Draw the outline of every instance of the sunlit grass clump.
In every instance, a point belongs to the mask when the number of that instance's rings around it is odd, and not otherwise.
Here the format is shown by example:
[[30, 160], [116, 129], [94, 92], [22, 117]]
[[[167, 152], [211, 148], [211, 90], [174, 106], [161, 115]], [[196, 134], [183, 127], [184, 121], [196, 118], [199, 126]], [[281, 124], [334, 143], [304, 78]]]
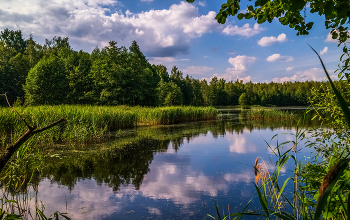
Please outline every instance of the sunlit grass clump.
[[[216, 117], [218, 113], [216, 109], [212, 107], [159, 107], [155, 108], [143, 107], [113, 106], [96, 106], [60, 105], [58, 106], [44, 106], [20, 107], [15, 109], [22, 115], [30, 125], [34, 125], [38, 127], [42, 127], [55, 121], [63, 117], [68, 121], [63, 123], [40, 135], [45, 136], [44, 140], [53, 143], [60, 142], [101, 140], [112, 131], [116, 131], [120, 129], [133, 127], [139, 125], [157, 125], [172, 124], [182, 122], [212, 119]], [[0, 146], [12, 141], [20, 135], [27, 129], [19, 117], [9, 108], [2, 107], [0, 110], [0, 132], [8, 135], [1, 135], [0, 140]]]
[[269, 119], [273, 120], [282, 119], [291, 119], [297, 116], [293, 112], [278, 110], [280, 109], [269, 109], [259, 108], [257, 109], [252, 109], [248, 111], [247, 112], [246, 114], [247, 118], [255, 120], [260, 120]]

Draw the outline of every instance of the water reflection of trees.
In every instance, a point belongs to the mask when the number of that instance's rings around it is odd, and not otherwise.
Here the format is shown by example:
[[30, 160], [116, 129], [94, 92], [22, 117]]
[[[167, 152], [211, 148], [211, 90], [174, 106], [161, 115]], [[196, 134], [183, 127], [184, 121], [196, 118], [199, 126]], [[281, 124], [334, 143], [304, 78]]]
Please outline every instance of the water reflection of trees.
[[[266, 129], [294, 129], [298, 122], [297, 120], [272, 121], [248, 121], [243, 118], [236, 117], [232, 119], [211, 121], [183, 124], [171, 126], [149, 127], [140, 128], [119, 133], [116, 141], [110, 142], [103, 145], [98, 145], [89, 150], [75, 152], [74, 150], [70, 150], [60, 158], [56, 157], [47, 157], [44, 162], [41, 174], [42, 177], [47, 177], [53, 182], [68, 186], [71, 190], [78, 180], [94, 178], [98, 184], [106, 184], [114, 190], [119, 190], [121, 186], [125, 186], [131, 184], [137, 189], [139, 189], [145, 176], [149, 171], [149, 167], [156, 153], [162, 153], [167, 151], [170, 146], [176, 153], [185, 142], [190, 142], [192, 139], [201, 135], [206, 135], [210, 132], [214, 138], [227, 135], [225, 133], [233, 133], [240, 134], [247, 130], [251, 131], [255, 129], [261, 130]], [[318, 122], [307, 120], [304, 124], [298, 126], [306, 128], [318, 126]]]

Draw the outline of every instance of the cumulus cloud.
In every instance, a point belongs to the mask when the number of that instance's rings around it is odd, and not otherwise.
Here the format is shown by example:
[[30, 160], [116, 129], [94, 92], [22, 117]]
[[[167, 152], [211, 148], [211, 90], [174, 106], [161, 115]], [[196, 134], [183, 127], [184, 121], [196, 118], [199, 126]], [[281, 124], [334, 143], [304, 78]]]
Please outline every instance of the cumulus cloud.
[[182, 61], [189, 61], [191, 59], [179, 59]]
[[[257, 58], [252, 56], [253, 57], [251, 57], [244, 55], [237, 55], [239, 56], [229, 58], [228, 62], [233, 65], [233, 68], [227, 68], [224, 74], [220, 74], [216, 73], [213, 75], [219, 78], [222, 78], [228, 81], [243, 80], [244, 82], [248, 82], [252, 80], [252, 78], [249, 74], [249, 76], [244, 76], [244, 74], [248, 69], [249, 66], [256, 62]], [[208, 80], [207, 78], [204, 79]], [[211, 79], [210, 77], [209, 82]]]
[[232, 69], [238, 72], [246, 71], [248, 66], [254, 63], [257, 59], [256, 57], [251, 57], [244, 55], [243, 56], [239, 55], [234, 58], [229, 58], [228, 62], [232, 64], [235, 67]]
[[[276, 82], [283, 83], [281, 82], [292, 81], [322, 81], [326, 80], [326, 77], [323, 69], [317, 68], [313, 68], [303, 71], [299, 71], [294, 75], [290, 77], [274, 78], [273, 81]], [[338, 76], [332, 75], [331, 74], [331, 78], [336, 79], [337, 77]], [[328, 70], [328, 72], [335, 72], [332, 70]]]
[[324, 47], [324, 49], [320, 51], [321, 56], [322, 55], [326, 53], [327, 53], [328, 49], [328, 47]]
[[286, 71], [290, 71], [293, 70], [293, 67], [288, 67], [287, 66]]
[[287, 35], [283, 33], [281, 34], [277, 37], [278, 38], [272, 36], [268, 37], [264, 37], [260, 39], [257, 43], [258, 43], [258, 45], [265, 47], [265, 46], [269, 46], [275, 43], [276, 42], [285, 42], [287, 40], [286, 36]]
[[153, 0], [140, 0], [143, 2], [153, 2]]
[[188, 53], [191, 39], [199, 37], [205, 33], [222, 30], [223, 26], [217, 23], [215, 19], [216, 14], [213, 10], [204, 15], [200, 15], [196, 6], [183, 1], [178, 4], [172, 5], [169, 9], [159, 10], [151, 10], [139, 13], [133, 13], [128, 10], [123, 13], [121, 10], [112, 11], [110, 8], [119, 8], [120, 3], [115, 0], [80, 0], [72, 1], [50, 0], [35, 0], [31, 1], [21, 0], [15, 0], [2, 2], [2, 11], [0, 11], [0, 29], [8, 28], [17, 30], [21, 29], [23, 33], [28, 35], [33, 32], [34, 37], [51, 38], [54, 36], [69, 36], [73, 46], [85, 44], [85, 48], [78, 49], [91, 49], [97, 46], [102, 46], [111, 40], [115, 40], [121, 45], [130, 45], [132, 40], [136, 40], [146, 55], [154, 57], [169, 57]]
[[187, 68], [182, 70], [183, 73], [191, 75], [191, 74], [195, 74], [196, 76], [196, 74], [201, 75], [209, 72], [213, 70], [213, 68], [212, 67], [202, 66], [188, 66]]
[[222, 32], [227, 35], [238, 35], [243, 36], [250, 37], [259, 33], [265, 29], [259, 26], [259, 24], [255, 23], [252, 29], [248, 23], [247, 23], [240, 27], [236, 25], [235, 26], [229, 25], [224, 28]]
[[270, 56], [266, 59], [269, 62], [277, 62], [275, 61], [282, 62], [289, 62], [294, 60], [295, 59], [291, 56], [282, 56], [279, 54], [274, 54]]

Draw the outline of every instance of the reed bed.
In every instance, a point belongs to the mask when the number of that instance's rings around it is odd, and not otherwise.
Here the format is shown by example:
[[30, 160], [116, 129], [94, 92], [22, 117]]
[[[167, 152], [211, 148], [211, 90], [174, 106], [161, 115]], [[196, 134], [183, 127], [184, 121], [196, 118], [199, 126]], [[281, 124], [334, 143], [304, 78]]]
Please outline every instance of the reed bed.
[[256, 109], [252, 109], [248, 111], [247, 110], [246, 116], [247, 118], [255, 120], [261, 120], [268, 119], [272, 120], [285, 119], [291, 119], [296, 117], [297, 115], [292, 112], [279, 110], [280, 109], [269, 109], [260, 108]]
[[[47, 132], [43, 132], [41, 140], [47, 143], [68, 142], [83, 142], [101, 140], [108, 135], [112, 131], [116, 131], [121, 129], [134, 127], [140, 125], [158, 125], [171, 124], [183, 122], [212, 119], [216, 117], [218, 113], [216, 109], [212, 107], [161, 107], [155, 108], [143, 107], [113, 106], [96, 106], [60, 105], [58, 106], [44, 106], [20, 107], [16, 109], [29, 124], [39, 127], [45, 126], [62, 117], [67, 119], [67, 122], [59, 125]], [[0, 136], [0, 146], [10, 142], [17, 138], [27, 129], [19, 117], [9, 108], [0, 108], [0, 133], [5, 134]]]

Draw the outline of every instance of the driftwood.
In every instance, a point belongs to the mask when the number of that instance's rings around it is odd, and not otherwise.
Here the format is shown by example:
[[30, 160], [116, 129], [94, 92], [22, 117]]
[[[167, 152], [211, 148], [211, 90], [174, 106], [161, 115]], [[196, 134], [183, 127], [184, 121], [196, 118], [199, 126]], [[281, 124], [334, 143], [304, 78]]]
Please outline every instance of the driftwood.
[[25, 118], [21, 118], [20, 114], [11, 106], [7, 98], [6, 93], [4, 94], [0, 94], [0, 95], [5, 96], [7, 102], [9, 106], [21, 119], [24, 122], [28, 129], [26, 132], [24, 132], [22, 136], [18, 138], [15, 142], [7, 148], [5, 153], [4, 154], [0, 156], [0, 172], [3, 170], [6, 164], [10, 159], [15, 152], [19, 149], [22, 144], [35, 134], [42, 132], [51, 128], [62, 122], [66, 121], [66, 119], [62, 118], [44, 127], [40, 128], [36, 128], [36, 126], [31, 126], [26, 122]]

